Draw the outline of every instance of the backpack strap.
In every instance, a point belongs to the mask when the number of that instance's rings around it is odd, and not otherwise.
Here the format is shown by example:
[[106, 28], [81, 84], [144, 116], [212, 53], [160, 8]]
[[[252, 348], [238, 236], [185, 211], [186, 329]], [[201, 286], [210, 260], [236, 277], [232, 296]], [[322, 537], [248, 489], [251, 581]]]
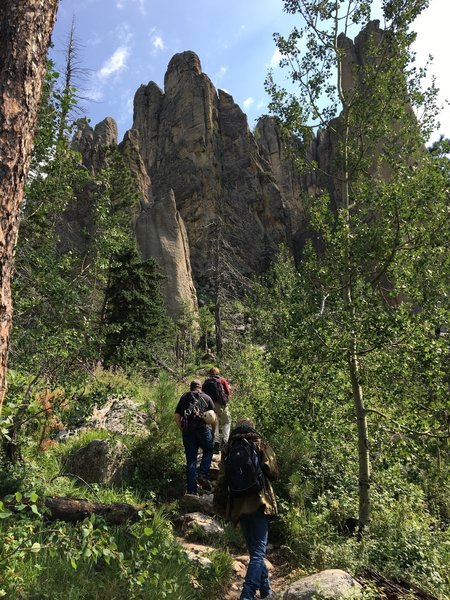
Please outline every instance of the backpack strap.
[[200, 392], [190, 392], [192, 398], [193, 397], [194, 398], [195, 406], [198, 407], [199, 411], [201, 412], [205, 412], [207, 408], [207, 404]]

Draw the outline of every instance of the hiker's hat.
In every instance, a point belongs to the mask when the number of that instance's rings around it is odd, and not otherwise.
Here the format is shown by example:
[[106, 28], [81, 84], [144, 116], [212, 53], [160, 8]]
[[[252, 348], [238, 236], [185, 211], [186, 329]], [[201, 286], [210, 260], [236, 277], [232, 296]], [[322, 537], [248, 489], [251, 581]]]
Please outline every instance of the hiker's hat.
[[206, 424], [211, 425], [215, 422], [216, 418], [216, 416], [215, 411], [211, 410], [209, 410], [203, 413], [203, 420], [204, 420]]

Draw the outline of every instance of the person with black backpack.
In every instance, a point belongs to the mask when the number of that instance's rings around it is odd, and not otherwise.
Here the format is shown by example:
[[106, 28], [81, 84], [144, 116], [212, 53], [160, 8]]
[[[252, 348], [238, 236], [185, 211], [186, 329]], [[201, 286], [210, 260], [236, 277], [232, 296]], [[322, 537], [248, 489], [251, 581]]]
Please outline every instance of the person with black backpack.
[[221, 377], [218, 367], [212, 367], [208, 372], [208, 377], [203, 384], [202, 391], [211, 397], [214, 403], [216, 413], [218, 421], [215, 433], [213, 452], [216, 454], [220, 452], [220, 433], [222, 433], [222, 445], [226, 444], [229, 438], [231, 426], [231, 418], [228, 406], [229, 398], [231, 394], [231, 389], [229, 384], [225, 377]]
[[[216, 418], [213, 400], [201, 390], [202, 385], [200, 381], [195, 380], [190, 383], [190, 391], [182, 395], [175, 409], [175, 421], [182, 434], [186, 458], [187, 493], [197, 495], [197, 485], [208, 491], [213, 490], [208, 478], [213, 452], [213, 437], [216, 426]], [[197, 476], [197, 461], [199, 449], [202, 449], [202, 456]]]
[[245, 418], [238, 421], [236, 426], [230, 434], [229, 442], [222, 449], [220, 470], [214, 493], [214, 508], [216, 512], [232, 522], [235, 526], [239, 523], [246, 541], [250, 560], [239, 600], [253, 600], [258, 590], [262, 599], [274, 599], [275, 595], [270, 585], [269, 575], [265, 560], [268, 537], [269, 521], [277, 515], [277, 504], [271, 481], [278, 477], [278, 469], [276, 456], [270, 446], [256, 430], [252, 419]]

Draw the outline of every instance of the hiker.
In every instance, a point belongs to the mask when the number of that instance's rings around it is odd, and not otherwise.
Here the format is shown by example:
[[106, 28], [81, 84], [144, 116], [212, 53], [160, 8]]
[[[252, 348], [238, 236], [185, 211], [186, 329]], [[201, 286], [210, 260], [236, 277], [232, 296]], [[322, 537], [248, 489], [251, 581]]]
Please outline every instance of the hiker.
[[215, 431], [213, 451], [215, 455], [220, 452], [220, 428], [222, 433], [222, 446], [227, 443], [230, 435], [231, 421], [230, 413], [227, 405], [231, 393], [231, 389], [229, 383], [225, 378], [220, 376], [220, 372], [217, 367], [213, 367], [208, 372], [208, 377], [203, 384], [202, 389], [205, 393], [211, 397], [213, 401], [218, 420], [218, 424]]
[[[211, 398], [200, 390], [202, 385], [200, 381], [195, 380], [190, 383], [190, 391], [182, 395], [175, 409], [175, 421], [182, 434], [186, 458], [187, 493], [197, 495], [197, 484], [208, 492], [213, 489], [208, 479], [208, 476], [213, 454], [213, 436], [217, 421], [214, 410], [214, 404]], [[197, 460], [199, 448], [203, 450], [197, 477]]]
[[214, 493], [214, 508], [216, 512], [232, 522], [235, 527], [239, 523], [246, 541], [250, 560], [239, 600], [253, 600], [258, 590], [262, 599], [276, 598], [270, 585], [269, 574], [265, 562], [265, 558], [268, 536], [269, 520], [277, 515], [276, 498], [270, 482], [278, 477], [277, 461], [275, 454], [268, 444], [256, 430], [252, 419], [245, 418], [238, 421], [230, 435], [229, 442], [223, 447], [219, 474]]

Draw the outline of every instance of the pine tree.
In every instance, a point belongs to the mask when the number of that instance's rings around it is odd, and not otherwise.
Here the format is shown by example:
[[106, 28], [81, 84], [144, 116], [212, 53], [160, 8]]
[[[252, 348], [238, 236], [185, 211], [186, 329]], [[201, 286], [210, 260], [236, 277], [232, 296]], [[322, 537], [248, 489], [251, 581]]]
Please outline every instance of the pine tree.
[[108, 286], [106, 292], [106, 306], [104, 322], [107, 330], [104, 352], [104, 359], [107, 366], [121, 366], [127, 369], [145, 366], [145, 368], [155, 364], [155, 358], [165, 349], [173, 331], [171, 322], [167, 315], [160, 285], [163, 277], [155, 261], [151, 259], [144, 261], [140, 259], [136, 250], [131, 249], [115, 258], [114, 264], [110, 269]]

